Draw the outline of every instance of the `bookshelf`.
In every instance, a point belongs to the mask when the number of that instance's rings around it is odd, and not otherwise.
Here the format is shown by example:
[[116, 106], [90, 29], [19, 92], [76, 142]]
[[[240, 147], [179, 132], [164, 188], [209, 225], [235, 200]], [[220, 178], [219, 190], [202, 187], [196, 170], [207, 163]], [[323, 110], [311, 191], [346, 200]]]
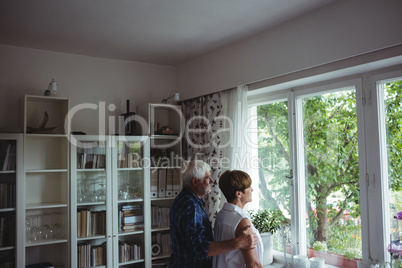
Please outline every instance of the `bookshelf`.
[[113, 266], [107, 265], [110, 258], [107, 249], [112, 247], [111, 235], [112, 231], [111, 224], [111, 208], [109, 204], [111, 200], [110, 193], [111, 185], [110, 138], [105, 136], [90, 136], [72, 136], [70, 145], [71, 159], [71, 181], [70, 179], [71, 194], [71, 267], [74, 267]]
[[113, 225], [114, 237], [114, 255], [119, 257], [115, 261], [113, 267], [151, 267], [150, 252], [150, 203], [149, 190], [150, 186], [149, 167], [149, 159], [150, 155], [149, 138], [146, 136], [117, 136], [113, 138], [112, 155], [112, 164], [113, 184], [113, 217], [114, 221]]
[[68, 113], [70, 99], [57, 97], [25, 95], [24, 104], [24, 172], [23, 185], [19, 200], [23, 205], [23, 216], [25, 224], [25, 230], [22, 234], [23, 247], [21, 259], [22, 266], [48, 262], [57, 267], [68, 267], [70, 258], [69, 253], [69, 194], [69, 145], [68, 136], [65, 130], [65, 119]]
[[17, 194], [21, 186], [21, 180], [23, 171], [23, 135], [21, 134], [2, 133], [0, 136], [0, 267], [22, 267], [21, 257], [22, 233], [24, 230], [22, 224], [16, 224], [19, 222], [23, 222], [22, 217], [22, 210], [20, 205], [17, 201]]
[[[71, 267], [99, 266], [116, 267], [150, 267], [150, 237], [149, 165], [149, 138], [145, 136], [74, 136], [75, 141], [71, 145], [71, 240]], [[93, 252], [96, 256], [92, 258], [85, 258]]]
[[181, 111], [181, 106], [166, 104], [156, 104], [148, 103], [140, 106], [137, 113], [144, 118], [147, 123], [148, 134], [150, 138], [150, 200], [151, 206], [150, 210], [151, 214], [151, 238], [152, 250], [156, 252], [152, 256], [152, 263], [166, 263], [170, 257], [171, 249], [169, 219], [169, 210], [175, 198], [182, 189], [180, 168], [182, 164], [182, 141], [184, 129], [184, 118]]

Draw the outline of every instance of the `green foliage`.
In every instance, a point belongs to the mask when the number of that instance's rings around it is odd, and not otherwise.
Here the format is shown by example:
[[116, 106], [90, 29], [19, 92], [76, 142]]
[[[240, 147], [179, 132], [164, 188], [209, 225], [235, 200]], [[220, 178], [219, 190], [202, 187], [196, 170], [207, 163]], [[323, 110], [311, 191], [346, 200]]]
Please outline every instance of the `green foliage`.
[[[361, 236], [361, 225], [357, 225], [351, 220], [347, 220], [346, 223], [333, 225], [329, 230], [328, 250], [337, 253], [346, 255], [346, 254], [351, 248], [356, 249], [361, 249], [362, 245]], [[361, 258], [361, 251], [360, 254], [352, 258]]]
[[394, 82], [385, 84], [385, 100], [386, 121], [388, 161], [389, 185], [393, 191], [402, 191], [402, 80]]
[[[349, 89], [303, 99], [303, 119], [306, 180], [306, 188], [309, 244], [315, 241], [326, 241], [330, 251], [346, 255], [347, 248], [361, 248], [361, 242], [360, 225], [355, 225], [349, 222], [345, 224], [341, 222], [342, 212], [346, 210], [352, 218], [357, 218], [360, 214], [359, 164], [357, 136], [356, 98], [355, 89]], [[260, 174], [260, 188], [263, 200], [260, 206], [266, 208], [281, 208], [287, 215], [291, 215], [289, 181], [285, 177], [289, 172], [289, 151], [288, 108], [287, 102], [283, 101], [260, 106], [257, 109], [259, 133], [258, 139], [259, 147], [258, 155], [261, 159]], [[393, 193], [402, 192], [402, 81], [384, 84], [385, 101], [389, 172], [389, 186]], [[327, 199], [336, 193], [341, 197], [337, 205], [328, 204]], [[394, 198], [397, 205], [402, 194], [397, 194]], [[392, 210], [402, 210], [396, 207]]]
[[273, 234], [282, 227], [283, 224], [285, 219], [282, 212], [281, 211], [276, 209], [274, 210], [261, 209], [259, 210], [250, 212], [251, 220], [256, 229], [261, 233], [264, 233], [269, 232]]
[[353, 248], [346, 248], [344, 253], [343, 254], [346, 258], [351, 259], [361, 259], [362, 257], [362, 253], [361, 249]]
[[327, 246], [326, 242], [317, 241], [313, 243], [313, 248], [315, 251], [326, 252], [327, 252], [328, 248], [327, 250]]

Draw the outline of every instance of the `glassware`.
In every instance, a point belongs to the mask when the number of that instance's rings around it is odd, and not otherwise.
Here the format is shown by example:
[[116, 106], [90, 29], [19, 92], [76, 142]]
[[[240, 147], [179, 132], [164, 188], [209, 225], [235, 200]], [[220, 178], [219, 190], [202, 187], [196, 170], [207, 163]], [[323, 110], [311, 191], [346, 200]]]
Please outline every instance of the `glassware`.
[[98, 192], [98, 197], [99, 195], [98, 199], [101, 201], [105, 201], [106, 199], [106, 193], [105, 184], [103, 180], [99, 183], [100, 187], [100, 188]]
[[65, 213], [61, 212], [55, 212], [54, 215], [55, 223], [53, 225], [53, 235], [55, 239], [62, 239], [63, 237], [63, 232], [61, 224], [61, 216]]
[[52, 239], [53, 237], [53, 230], [51, 225], [50, 220], [51, 213], [47, 212], [42, 215], [41, 216], [43, 220], [44, 224], [42, 227], [42, 239], [47, 240]]
[[32, 223], [32, 218], [29, 216], [26, 217], [25, 225], [25, 229], [26, 243], [29, 244], [31, 243], [32, 236], [31, 233], [32, 224], [31, 221]]
[[39, 215], [32, 215], [33, 223], [33, 227], [31, 229], [31, 233], [32, 241], [37, 242], [41, 240], [42, 236], [42, 232], [40, 224], [40, 219]]

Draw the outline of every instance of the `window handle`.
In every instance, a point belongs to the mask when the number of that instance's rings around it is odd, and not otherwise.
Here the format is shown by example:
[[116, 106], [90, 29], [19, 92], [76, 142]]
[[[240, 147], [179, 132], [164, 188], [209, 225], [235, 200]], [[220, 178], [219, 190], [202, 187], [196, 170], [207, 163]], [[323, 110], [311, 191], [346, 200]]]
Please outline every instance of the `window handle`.
[[289, 176], [284, 176], [290, 180], [293, 179], [293, 170], [290, 170], [290, 172]]

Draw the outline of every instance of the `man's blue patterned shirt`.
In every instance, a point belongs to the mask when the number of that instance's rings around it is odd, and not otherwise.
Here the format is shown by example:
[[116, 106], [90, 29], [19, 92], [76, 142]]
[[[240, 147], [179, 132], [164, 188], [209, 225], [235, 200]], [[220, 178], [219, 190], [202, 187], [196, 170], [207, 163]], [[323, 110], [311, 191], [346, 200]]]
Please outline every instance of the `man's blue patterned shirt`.
[[179, 268], [208, 268], [212, 266], [212, 258], [207, 256], [210, 242], [213, 241], [213, 236], [212, 227], [204, 207], [205, 204], [203, 200], [199, 198], [190, 190], [186, 188], [185, 187], [175, 199], [170, 209], [169, 218], [170, 216], [170, 230], [172, 245], [172, 254], [170, 260], [170, 267]]

